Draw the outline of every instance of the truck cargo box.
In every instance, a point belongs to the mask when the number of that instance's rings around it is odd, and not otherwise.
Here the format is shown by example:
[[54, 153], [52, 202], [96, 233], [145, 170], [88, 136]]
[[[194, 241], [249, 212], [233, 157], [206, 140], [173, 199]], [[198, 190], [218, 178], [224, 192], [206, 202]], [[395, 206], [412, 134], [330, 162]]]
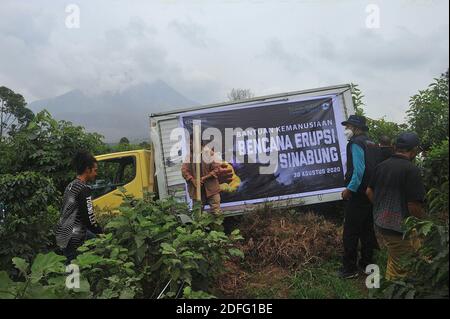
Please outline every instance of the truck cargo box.
[[[190, 202], [185, 182], [181, 174], [181, 166], [186, 154], [186, 141], [181, 142], [174, 130], [182, 128], [191, 132], [193, 120], [201, 121], [203, 131], [212, 126], [225, 135], [225, 129], [235, 129], [235, 137], [232, 153], [226, 151], [225, 146], [218, 152], [233, 167], [238, 183], [222, 192], [222, 208], [226, 214], [239, 214], [268, 204], [277, 207], [288, 207], [340, 200], [340, 194], [344, 186], [344, 181], [346, 154], [346, 142], [341, 122], [355, 113], [349, 84], [265, 96], [244, 100], [202, 106], [162, 113], [150, 114], [150, 134], [155, 160], [155, 172], [160, 199], [173, 195], [177, 200]], [[264, 166], [257, 160], [270, 150], [275, 151], [276, 169], [272, 174], [261, 174], [256, 170]], [[256, 162], [246, 163], [251, 156]], [[237, 159], [238, 155], [243, 156], [244, 161]], [[235, 154], [236, 158], [229, 155]]]

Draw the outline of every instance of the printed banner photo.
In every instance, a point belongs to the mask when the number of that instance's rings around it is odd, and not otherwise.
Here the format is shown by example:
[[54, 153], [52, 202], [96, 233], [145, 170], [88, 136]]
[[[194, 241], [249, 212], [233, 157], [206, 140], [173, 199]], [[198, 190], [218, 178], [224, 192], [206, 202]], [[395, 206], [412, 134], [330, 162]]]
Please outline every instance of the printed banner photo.
[[[221, 184], [221, 201], [224, 206], [286, 198], [293, 198], [336, 191], [344, 187], [344, 173], [342, 157], [345, 153], [341, 125], [342, 115], [336, 116], [335, 111], [339, 110], [336, 99], [331, 96], [313, 99], [267, 105], [246, 106], [239, 108], [201, 113], [191, 113], [181, 118], [182, 125], [192, 134], [192, 124], [194, 120], [200, 120], [202, 133], [208, 128], [217, 128], [222, 134], [222, 149], [213, 150], [222, 156], [223, 164], [233, 170], [232, 182]], [[269, 165], [258, 159], [267, 159], [268, 152], [275, 152], [276, 169], [270, 174], [260, 174], [260, 167]], [[226, 150], [225, 138], [230, 129], [235, 131], [231, 149]], [[249, 162], [249, 156], [257, 161]]]

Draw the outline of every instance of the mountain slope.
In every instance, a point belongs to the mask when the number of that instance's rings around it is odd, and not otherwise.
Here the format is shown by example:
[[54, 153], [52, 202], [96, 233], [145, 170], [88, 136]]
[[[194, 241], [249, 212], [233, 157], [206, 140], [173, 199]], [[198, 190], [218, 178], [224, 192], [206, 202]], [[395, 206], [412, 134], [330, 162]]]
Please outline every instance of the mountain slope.
[[89, 96], [78, 90], [74, 90], [53, 98], [32, 102], [27, 106], [35, 113], [45, 108], [57, 119], [70, 121], [77, 125], [84, 126], [88, 132], [97, 132], [105, 136], [105, 142], [115, 142], [125, 135], [130, 141], [148, 139], [149, 135], [148, 128], [148, 116], [152, 113], [162, 112], [196, 105], [197, 103], [190, 100], [162, 81], [158, 80], [152, 83], [142, 83], [132, 86], [120, 92], [107, 92], [94, 96]]

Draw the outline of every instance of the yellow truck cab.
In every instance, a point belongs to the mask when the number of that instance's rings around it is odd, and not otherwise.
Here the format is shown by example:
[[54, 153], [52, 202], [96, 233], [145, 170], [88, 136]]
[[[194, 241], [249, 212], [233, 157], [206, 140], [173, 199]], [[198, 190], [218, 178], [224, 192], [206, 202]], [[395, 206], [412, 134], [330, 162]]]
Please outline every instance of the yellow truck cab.
[[154, 164], [151, 150], [134, 150], [96, 156], [98, 163], [98, 175], [95, 183], [91, 185], [93, 191], [94, 205], [97, 211], [113, 211], [117, 209], [123, 201], [122, 194], [119, 188], [123, 187], [128, 195], [142, 199], [144, 192], [154, 192]]

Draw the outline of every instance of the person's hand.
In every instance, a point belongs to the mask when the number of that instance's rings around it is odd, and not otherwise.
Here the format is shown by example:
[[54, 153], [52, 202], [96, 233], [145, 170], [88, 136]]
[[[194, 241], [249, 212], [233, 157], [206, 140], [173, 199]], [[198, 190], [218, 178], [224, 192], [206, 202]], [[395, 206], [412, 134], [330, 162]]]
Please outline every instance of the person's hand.
[[226, 163], [222, 163], [220, 166], [219, 171], [219, 184], [225, 183], [229, 183], [232, 181], [233, 177], [233, 172], [231, 168], [230, 169]]
[[341, 194], [342, 198], [342, 199], [347, 200], [349, 200], [352, 196], [352, 191], [350, 191], [350, 190], [346, 188]]
[[200, 182], [202, 186], [205, 182], [206, 180], [206, 177], [201, 177]]

